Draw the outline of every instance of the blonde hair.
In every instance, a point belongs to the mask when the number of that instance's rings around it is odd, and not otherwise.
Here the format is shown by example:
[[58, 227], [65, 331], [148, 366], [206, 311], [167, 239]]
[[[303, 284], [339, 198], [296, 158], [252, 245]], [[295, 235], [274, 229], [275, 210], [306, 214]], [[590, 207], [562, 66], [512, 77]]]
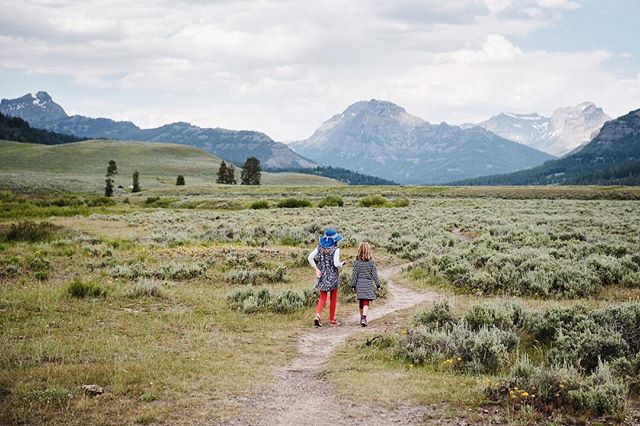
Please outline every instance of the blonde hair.
[[356, 259], [362, 261], [370, 261], [372, 258], [372, 251], [370, 245], [366, 242], [361, 242], [358, 248], [358, 253]]

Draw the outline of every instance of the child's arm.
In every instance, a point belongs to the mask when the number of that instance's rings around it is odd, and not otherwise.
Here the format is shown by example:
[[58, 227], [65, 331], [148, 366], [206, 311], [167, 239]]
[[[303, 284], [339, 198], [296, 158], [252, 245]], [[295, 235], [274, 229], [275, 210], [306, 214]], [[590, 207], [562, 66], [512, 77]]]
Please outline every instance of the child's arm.
[[380, 289], [381, 287], [380, 281], [378, 275], [375, 263], [374, 263], [372, 259], [372, 277], [374, 282], [375, 282], [377, 289]]
[[317, 278], [320, 278], [321, 274], [321, 272], [317, 266], [315, 262], [315, 258], [318, 254], [318, 248], [316, 247], [310, 254], [308, 257], [308, 261], [311, 267], [314, 268], [316, 275]]
[[334, 265], [336, 268], [340, 268], [341, 267], [347, 263], [347, 261], [343, 262], [340, 261], [340, 250], [341, 249], [337, 248], [334, 253]]
[[356, 290], [357, 281], [358, 277], [358, 270], [355, 264], [355, 262], [353, 266], [352, 279], [351, 286], [353, 291], [355, 292]]

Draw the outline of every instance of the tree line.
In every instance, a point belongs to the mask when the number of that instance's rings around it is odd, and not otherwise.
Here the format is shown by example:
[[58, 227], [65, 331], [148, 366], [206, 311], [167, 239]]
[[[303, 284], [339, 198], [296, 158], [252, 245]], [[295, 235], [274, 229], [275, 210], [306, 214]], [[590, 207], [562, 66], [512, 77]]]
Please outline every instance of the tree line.
[[[260, 161], [254, 157], [248, 157], [245, 162], [240, 172], [241, 185], [261, 185], [261, 168]], [[216, 183], [225, 184], [236, 184], [235, 167], [233, 164], [222, 161], [216, 175]], [[114, 177], [118, 174], [117, 162], [111, 159], [108, 163], [105, 181], [105, 196], [109, 197], [113, 196], [115, 181]], [[136, 169], [132, 176], [132, 184], [131, 188], [133, 193], [142, 191], [140, 180], [140, 174]], [[176, 181], [176, 186], [182, 186], [187, 184], [183, 175], [178, 175]]]

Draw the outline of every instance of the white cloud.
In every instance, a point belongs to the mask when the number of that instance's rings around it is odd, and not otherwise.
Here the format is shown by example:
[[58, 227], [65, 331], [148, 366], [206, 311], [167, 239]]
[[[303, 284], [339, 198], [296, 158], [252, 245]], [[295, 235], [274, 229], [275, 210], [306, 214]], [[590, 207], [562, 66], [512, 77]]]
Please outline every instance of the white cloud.
[[[525, 51], [512, 40], [525, 38], [561, 19], [562, 14], [581, 5], [575, 0], [455, 0], [444, 2], [433, 0], [367, 0], [310, 2], [301, 0], [226, 1], [204, 2], [193, 0], [134, 0], [124, 3], [115, 0], [53, 1], [25, 0], [10, 6], [0, 0], [0, 71], [31, 74], [35, 87], [25, 87], [25, 92], [41, 89], [37, 77], [57, 76], [71, 79], [83, 94], [106, 89], [119, 95], [120, 102], [92, 103], [78, 97], [75, 104], [62, 105], [75, 112], [132, 120], [145, 127], [183, 119], [200, 125], [262, 130], [277, 139], [299, 139], [308, 136], [320, 123], [353, 102], [374, 97], [394, 101], [427, 119], [458, 122], [468, 119], [481, 119], [502, 110], [550, 111], [557, 106], [589, 99], [611, 110], [627, 108], [630, 99], [639, 99], [636, 77], [622, 78], [607, 70], [608, 51], [577, 52]], [[156, 94], [153, 100], [145, 101], [148, 93]]]

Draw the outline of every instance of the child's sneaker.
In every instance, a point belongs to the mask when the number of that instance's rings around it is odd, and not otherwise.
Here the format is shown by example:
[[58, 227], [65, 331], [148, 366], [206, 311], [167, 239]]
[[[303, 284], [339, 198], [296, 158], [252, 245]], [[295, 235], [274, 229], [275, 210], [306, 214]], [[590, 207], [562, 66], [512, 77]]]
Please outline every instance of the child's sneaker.
[[329, 325], [332, 326], [339, 326], [342, 324], [339, 321], [335, 320], [331, 320], [330, 322], [329, 320]]
[[367, 318], [366, 316], [362, 316], [360, 323], [362, 327], [366, 327], [368, 325]]
[[316, 316], [314, 320], [314, 325], [317, 327], [322, 327], [321, 319], [320, 315], [316, 314]]

